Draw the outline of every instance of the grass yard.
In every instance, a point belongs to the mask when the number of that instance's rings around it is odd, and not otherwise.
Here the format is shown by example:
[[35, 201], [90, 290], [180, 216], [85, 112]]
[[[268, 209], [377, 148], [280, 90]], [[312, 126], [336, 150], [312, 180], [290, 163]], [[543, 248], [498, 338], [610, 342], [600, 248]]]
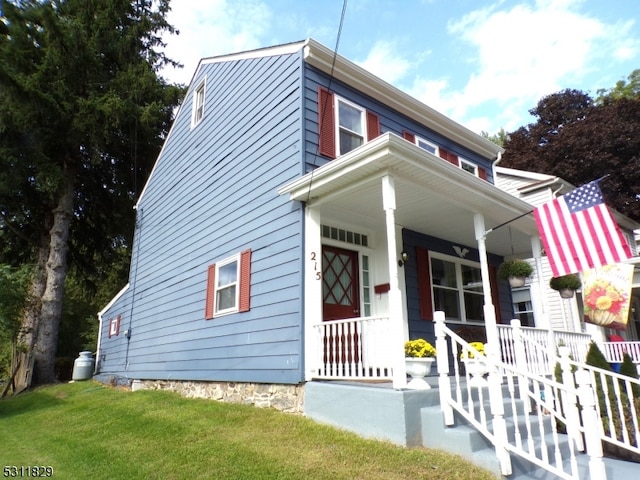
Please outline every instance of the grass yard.
[[133, 392], [107, 387], [89, 381], [45, 387], [0, 401], [0, 468], [7, 466], [25, 467], [16, 477], [28, 477], [26, 467], [51, 466], [54, 479], [150, 480], [155, 479], [249, 479], [316, 480], [471, 479], [478, 480], [494, 478], [489, 473], [464, 461], [459, 457], [428, 449], [407, 449], [387, 443], [362, 439], [358, 436], [316, 423], [304, 417], [243, 405], [225, 404], [210, 400], [186, 399], [171, 392], [149, 391]]

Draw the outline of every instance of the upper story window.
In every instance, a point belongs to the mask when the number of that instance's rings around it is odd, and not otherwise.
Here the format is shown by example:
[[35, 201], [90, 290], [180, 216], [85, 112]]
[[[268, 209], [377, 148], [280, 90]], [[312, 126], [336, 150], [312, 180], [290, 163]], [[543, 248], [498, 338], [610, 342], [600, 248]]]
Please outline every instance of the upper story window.
[[205, 81], [203, 80], [198, 86], [195, 91], [193, 99], [192, 122], [192, 128], [199, 124], [202, 120], [204, 116], [205, 96]]
[[338, 148], [339, 146], [338, 154], [342, 155], [364, 144], [364, 140], [366, 136], [366, 126], [365, 117], [366, 111], [362, 108], [341, 98], [336, 96], [337, 109], [338, 115], [337, 124], [338, 130], [337, 134], [339, 139]]
[[478, 166], [477, 165], [462, 158], [459, 158], [459, 164], [462, 169], [474, 175], [475, 176], [479, 176], [478, 170]]
[[415, 141], [416, 145], [434, 155], [438, 155], [438, 146], [435, 144], [431, 142], [420, 137], [416, 136]]
[[420, 137], [406, 130], [402, 132], [403, 138], [434, 155], [438, 156], [450, 163], [484, 180], [487, 180], [487, 173], [484, 168], [457, 155], [441, 147], [430, 141]]
[[322, 155], [332, 158], [345, 154], [380, 135], [380, 126], [379, 117], [374, 113], [350, 101], [336, 95], [323, 87], [318, 88], [318, 151]]

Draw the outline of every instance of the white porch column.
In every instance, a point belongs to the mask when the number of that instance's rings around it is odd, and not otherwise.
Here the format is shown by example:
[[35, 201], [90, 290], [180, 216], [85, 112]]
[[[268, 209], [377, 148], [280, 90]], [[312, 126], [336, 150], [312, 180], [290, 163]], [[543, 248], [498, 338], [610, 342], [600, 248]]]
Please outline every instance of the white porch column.
[[389, 292], [389, 314], [390, 320], [393, 324], [393, 333], [390, 339], [393, 362], [393, 387], [397, 389], [406, 388], [406, 369], [404, 357], [404, 341], [402, 307], [402, 298], [399, 286], [398, 263], [398, 257], [395, 222], [395, 211], [396, 207], [395, 186], [393, 177], [387, 175], [382, 178], [383, 207], [385, 212], [390, 291]]
[[541, 257], [542, 248], [540, 238], [536, 236], [531, 237], [531, 245], [535, 263], [537, 284], [537, 290], [539, 297], [539, 303], [538, 301], [540, 321], [536, 318], [535, 321], [535, 327], [540, 328], [546, 328], [551, 330], [552, 328], [548, 314], [547, 301], [547, 286], [544, 280], [542, 260]]
[[486, 231], [484, 217], [480, 212], [474, 215], [474, 226], [475, 236], [478, 243], [479, 258], [480, 260], [484, 299], [484, 305], [483, 309], [487, 336], [487, 343], [494, 345], [499, 349], [499, 341], [496, 320], [495, 307], [493, 303], [486, 248]]
[[322, 257], [321, 234], [321, 217], [319, 207], [307, 205], [305, 209], [304, 258], [303, 264], [304, 286], [304, 358], [305, 380], [310, 382], [320, 366], [322, 347], [320, 337], [317, 333], [316, 326], [322, 324]]

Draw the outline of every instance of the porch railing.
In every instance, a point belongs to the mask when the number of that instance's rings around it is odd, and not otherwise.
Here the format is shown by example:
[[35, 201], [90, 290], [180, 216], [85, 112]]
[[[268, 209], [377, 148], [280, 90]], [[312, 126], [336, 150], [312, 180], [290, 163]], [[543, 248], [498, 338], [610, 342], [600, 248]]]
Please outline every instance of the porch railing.
[[[557, 349], [562, 346], [568, 347], [571, 358], [583, 363], [591, 341], [591, 335], [583, 333], [559, 331], [527, 327], [520, 327], [520, 320], [512, 320], [510, 325], [497, 325], [499, 339], [502, 356], [502, 360], [510, 365], [515, 366], [518, 361], [525, 362], [530, 371], [538, 375], [552, 375], [557, 362]], [[519, 352], [516, 346], [522, 346]]]
[[349, 319], [327, 321], [315, 326], [317, 337], [316, 342], [317, 348], [315, 358], [317, 368], [314, 373], [314, 378], [325, 379], [369, 379], [392, 380], [392, 354], [390, 347], [394, 344], [388, 340], [395, 337], [389, 317], [362, 317]]
[[608, 362], [613, 363], [622, 363], [624, 358], [624, 354], [627, 353], [635, 364], [640, 364], [640, 342], [636, 341], [632, 342], [628, 342], [604, 342], [598, 344]]
[[[634, 403], [638, 401], [640, 381], [586, 365], [580, 361], [586, 349], [580, 337], [564, 338], [563, 342], [583, 345], [573, 351], [567, 346], [557, 347], [556, 337], [522, 333], [522, 328], [504, 329], [500, 337], [501, 346], [506, 342], [511, 350], [500, 358], [499, 349], [486, 344], [487, 356], [478, 352], [445, 325], [443, 312], [436, 312], [436, 343], [441, 404], [446, 425], [455, 424], [454, 411], [465, 418], [493, 443], [503, 475], [511, 475], [511, 455], [519, 456], [563, 479], [579, 479], [576, 451], [585, 451], [589, 457], [590, 478], [607, 479], [603, 458], [603, 444], [626, 450], [633, 455], [640, 455], [640, 436], [637, 411]], [[472, 377], [469, 360], [464, 369], [459, 358], [468, 356], [471, 351], [487, 369], [488, 379]], [[559, 364], [562, 380], [558, 381], [554, 375], [538, 373], [548, 372], [551, 366]], [[507, 429], [504, 413], [514, 418], [513, 425]]]

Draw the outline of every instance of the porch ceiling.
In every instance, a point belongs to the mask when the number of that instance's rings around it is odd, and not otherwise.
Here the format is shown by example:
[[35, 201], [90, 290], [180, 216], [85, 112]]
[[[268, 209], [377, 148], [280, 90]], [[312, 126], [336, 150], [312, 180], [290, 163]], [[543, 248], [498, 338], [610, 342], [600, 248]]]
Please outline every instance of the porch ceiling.
[[[289, 194], [291, 199], [320, 206], [322, 217], [348, 224], [356, 224], [373, 229], [384, 224], [381, 178], [386, 175], [394, 177], [396, 194], [396, 223], [404, 227], [447, 240], [460, 245], [476, 247], [473, 218], [476, 213], [484, 214], [487, 230], [531, 211], [531, 205], [462, 170], [395, 135], [387, 133], [351, 152], [282, 187], [279, 194]], [[531, 256], [531, 237], [538, 235], [533, 215], [525, 216], [487, 235], [487, 250], [494, 254]]]

